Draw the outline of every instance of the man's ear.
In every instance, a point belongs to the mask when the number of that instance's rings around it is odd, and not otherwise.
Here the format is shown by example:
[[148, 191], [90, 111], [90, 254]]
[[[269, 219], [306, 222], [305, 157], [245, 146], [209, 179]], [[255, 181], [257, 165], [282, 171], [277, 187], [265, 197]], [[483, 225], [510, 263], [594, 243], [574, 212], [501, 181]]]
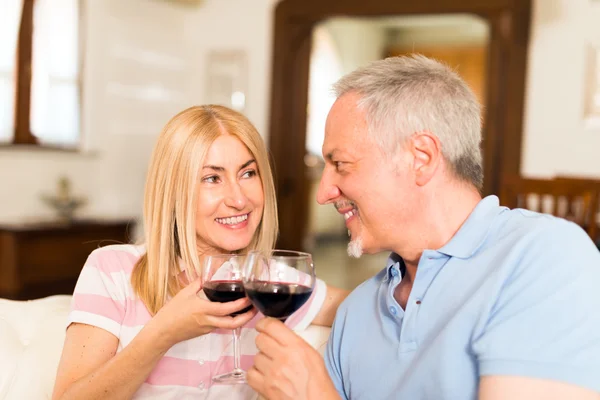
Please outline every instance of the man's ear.
[[408, 142], [409, 150], [413, 156], [413, 171], [415, 178], [415, 183], [420, 186], [423, 186], [431, 180], [441, 161], [442, 155], [441, 148], [441, 144], [438, 137], [429, 131], [423, 131], [412, 135]]

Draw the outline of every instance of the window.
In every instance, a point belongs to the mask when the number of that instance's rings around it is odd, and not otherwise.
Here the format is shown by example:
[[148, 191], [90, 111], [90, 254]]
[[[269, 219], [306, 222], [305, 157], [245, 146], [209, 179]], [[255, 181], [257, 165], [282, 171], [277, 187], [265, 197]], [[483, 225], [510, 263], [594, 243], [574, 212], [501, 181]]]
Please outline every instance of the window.
[[306, 147], [309, 152], [314, 155], [321, 156], [321, 147], [324, 139], [325, 123], [330, 109], [336, 99], [331, 87], [342, 75], [342, 70], [341, 61], [333, 38], [329, 31], [324, 26], [318, 26], [314, 31], [312, 39], [312, 48], [310, 61], [309, 74], [308, 113]]
[[0, 113], [0, 144], [35, 144], [59, 147], [74, 147], [78, 144], [80, 135], [80, 73], [79, 0], [2, 0], [2, 11], [0, 15]]

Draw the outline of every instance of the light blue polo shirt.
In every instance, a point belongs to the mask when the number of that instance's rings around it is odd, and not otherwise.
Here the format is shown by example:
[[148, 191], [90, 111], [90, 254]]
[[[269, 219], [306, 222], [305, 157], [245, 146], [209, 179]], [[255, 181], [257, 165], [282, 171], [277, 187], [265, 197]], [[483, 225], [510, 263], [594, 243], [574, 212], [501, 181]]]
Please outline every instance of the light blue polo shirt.
[[403, 261], [393, 253], [385, 269], [355, 289], [338, 310], [325, 357], [328, 370], [342, 398], [356, 400], [406, 399], [411, 400], [476, 399], [479, 377], [489, 375], [512, 375], [561, 381], [600, 391], [600, 253], [583, 230], [573, 223], [546, 215], [518, 209], [512, 210], [499, 206], [498, 197], [490, 196], [482, 200], [449, 243], [439, 250], [427, 250], [422, 254], [406, 309], [402, 309], [393, 297], [394, 289], [402, 279]]

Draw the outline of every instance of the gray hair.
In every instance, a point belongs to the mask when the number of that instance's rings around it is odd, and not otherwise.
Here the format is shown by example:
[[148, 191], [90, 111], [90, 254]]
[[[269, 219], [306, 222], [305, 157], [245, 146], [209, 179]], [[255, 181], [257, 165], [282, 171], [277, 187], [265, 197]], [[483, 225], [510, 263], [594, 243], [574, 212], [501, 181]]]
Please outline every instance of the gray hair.
[[456, 72], [444, 64], [421, 55], [412, 55], [378, 60], [343, 77], [333, 87], [337, 98], [349, 92], [355, 92], [360, 96], [359, 107], [365, 109], [369, 133], [388, 158], [393, 159], [406, 139], [415, 132], [430, 131], [439, 138], [443, 155], [458, 178], [471, 183], [481, 191], [483, 184], [483, 171], [480, 145], [481, 139], [481, 107], [472, 91]]

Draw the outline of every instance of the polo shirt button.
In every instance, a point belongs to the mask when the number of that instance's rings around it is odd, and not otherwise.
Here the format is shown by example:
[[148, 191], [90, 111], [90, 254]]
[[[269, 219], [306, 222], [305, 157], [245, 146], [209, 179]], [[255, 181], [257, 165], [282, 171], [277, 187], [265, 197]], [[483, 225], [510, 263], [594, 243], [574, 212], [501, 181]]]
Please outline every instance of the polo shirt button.
[[398, 314], [397, 313], [397, 311], [396, 307], [392, 306], [390, 308], [390, 312], [394, 315]]
[[204, 382], [200, 382], [198, 386], [198, 387], [200, 390], [204, 390], [205, 389], [205, 385]]
[[204, 360], [203, 359], [199, 359], [198, 362], [201, 366], [202, 365], [204, 364]]

